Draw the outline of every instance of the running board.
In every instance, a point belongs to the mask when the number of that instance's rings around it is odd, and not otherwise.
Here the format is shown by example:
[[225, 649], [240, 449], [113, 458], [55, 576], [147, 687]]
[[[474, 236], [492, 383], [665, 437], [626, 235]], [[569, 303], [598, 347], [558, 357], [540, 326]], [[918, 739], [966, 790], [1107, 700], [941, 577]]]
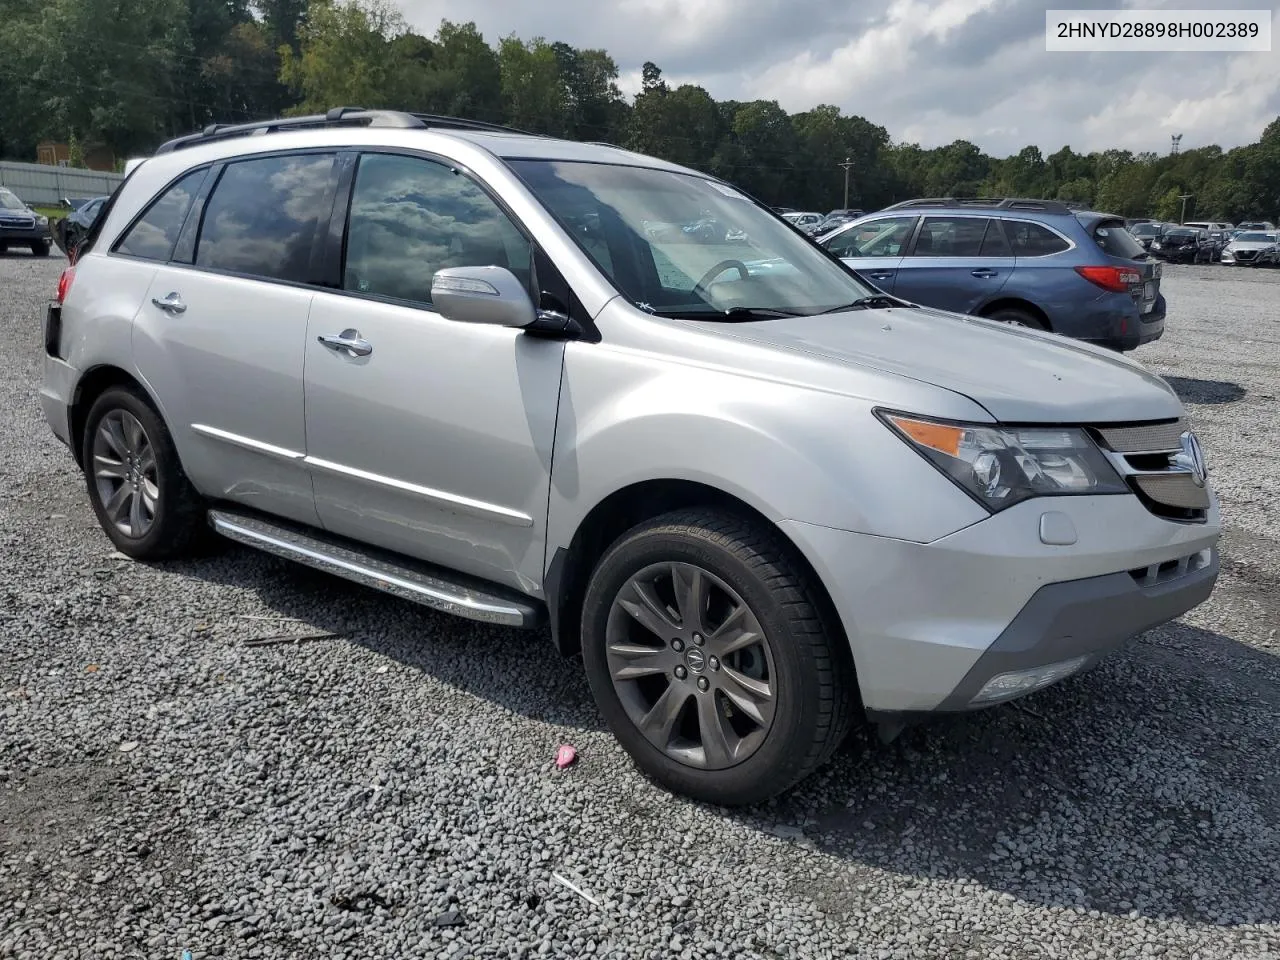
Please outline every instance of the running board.
[[492, 624], [532, 628], [541, 622], [541, 607], [537, 602], [479, 581], [357, 544], [344, 544], [321, 533], [243, 513], [214, 508], [207, 516], [214, 531], [228, 539], [442, 612]]

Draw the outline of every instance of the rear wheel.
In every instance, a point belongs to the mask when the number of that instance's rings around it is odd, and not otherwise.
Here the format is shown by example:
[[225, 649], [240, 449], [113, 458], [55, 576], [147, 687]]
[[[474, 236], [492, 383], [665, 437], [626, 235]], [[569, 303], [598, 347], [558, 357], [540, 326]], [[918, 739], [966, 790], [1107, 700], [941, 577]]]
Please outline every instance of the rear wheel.
[[758, 803], [789, 788], [827, 760], [848, 731], [853, 715], [854, 682], [847, 645], [824, 611], [815, 587], [787, 546], [767, 527], [719, 510], [695, 509], [671, 513], [635, 527], [611, 546], [592, 575], [583, 610], [583, 655], [589, 682], [608, 725], [641, 770], [672, 790], [723, 806]]
[[93, 404], [88, 415], [83, 438], [82, 459], [91, 504], [106, 534], [120, 552], [137, 559], [158, 560], [183, 556], [210, 537], [205, 520], [203, 502], [184, 473], [167, 427], [143, 395], [126, 386], [109, 387]]
[[1047, 329], [1045, 325], [1040, 319], [1029, 312], [1021, 309], [1010, 307], [1004, 307], [985, 314], [986, 318], [1012, 326], [1041, 330]]
[[0, 255], [5, 255], [8, 251], [8, 244], [6, 243], [0, 242]]

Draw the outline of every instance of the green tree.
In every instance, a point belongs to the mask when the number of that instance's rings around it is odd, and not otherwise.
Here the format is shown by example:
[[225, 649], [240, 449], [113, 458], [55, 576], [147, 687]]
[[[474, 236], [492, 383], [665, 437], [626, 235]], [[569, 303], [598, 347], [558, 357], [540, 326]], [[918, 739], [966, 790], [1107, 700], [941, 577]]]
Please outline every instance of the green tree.
[[500, 42], [498, 54], [504, 112], [512, 125], [531, 132], [564, 136], [567, 126], [567, 93], [561, 78], [560, 64], [553, 46], [540, 37], [526, 43], [511, 35]]

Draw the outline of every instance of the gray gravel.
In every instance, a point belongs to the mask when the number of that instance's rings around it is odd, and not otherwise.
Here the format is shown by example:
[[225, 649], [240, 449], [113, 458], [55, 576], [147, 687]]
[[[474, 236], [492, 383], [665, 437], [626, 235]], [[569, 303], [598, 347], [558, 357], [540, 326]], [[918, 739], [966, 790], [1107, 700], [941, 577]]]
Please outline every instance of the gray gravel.
[[[857, 734], [829, 768], [774, 806], [735, 815], [674, 798], [643, 781], [602, 727], [579, 669], [556, 657], [545, 638], [458, 622], [240, 549], [197, 563], [152, 567], [117, 559], [94, 521], [69, 455], [50, 436], [38, 410], [39, 318], [62, 264], [12, 254], [0, 264], [0, 748], [0, 957], [281, 957], [775, 957], [1280, 958], [1280, 542], [1275, 523], [1280, 451], [1280, 272], [1170, 268], [1165, 288], [1172, 306], [1167, 336], [1138, 355], [1176, 382], [1202, 435], [1227, 517], [1225, 574], [1213, 599], [1182, 622], [1152, 632], [1090, 674], [1017, 705], [936, 723], [884, 748]], [[288, 631], [346, 633], [346, 638], [247, 648], [246, 640]], [[560, 742], [578, 746], [580, 763], [561, 772], [551, 762]], [[556, 874], [581, 887], [595, 904], [558, 882]]]

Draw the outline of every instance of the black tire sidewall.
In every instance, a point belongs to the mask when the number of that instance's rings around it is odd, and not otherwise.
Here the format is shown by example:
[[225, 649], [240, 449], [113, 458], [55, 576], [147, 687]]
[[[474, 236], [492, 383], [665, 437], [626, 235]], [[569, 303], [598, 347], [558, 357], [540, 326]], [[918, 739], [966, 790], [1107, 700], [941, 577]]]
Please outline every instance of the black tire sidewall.
[[[673, 527], [658, 527], [628, 535], [608, 550], [591, 577], [584, 603], [582, 646], [584, 665], [596, 702], [613, 734], [645, 773], [693, 798], [730, 806], [758, 802], [776, 793], [775, 783], [791, 784], [800, 761], [808, 754], [819, 719], [821, 684], [816, 664], [805, 656], [811, 642], [810, 636], [797, 637], [791, 620], [773, 591], [759, 579], [742, 559], [707, 536], [688, 533]], [[613, 687], [605, 655], [606, 627], [614, 598], [630, 576], [649, 564], [673, 561], [695, 563], [724, 580], [745, 600], [763, 627], [773, 655], [777, 704], [774, 722], [764, 743], [749, 759], [725, 770], [705, 771], [677, 762], [652, 745], [632, 722]]]
[[[113, 387], [106, 390], [93, 404], [86, 419], [83, 437], [82, 460], [91, 505], [104, 531], [117, 549], [129, 556], [140, 559], [162, 558], [175, 552], [175, 547], [184, 546], [189, 537], [182, 525], [189, 521], [177, 500], [189, 496], [189, 484], [183, 472], [168, 430], [152, 406], [134, 391], [124, 387]], [[121, 533], [107, 517], [99, 495], [93, 473], [93, 450], [95, 434], [103, 418], [110, 412], [117, 409], [127, 411], [138, 419], [156, 455], [158, 496], [153, 525], [143, 538], [131, 538]]]

